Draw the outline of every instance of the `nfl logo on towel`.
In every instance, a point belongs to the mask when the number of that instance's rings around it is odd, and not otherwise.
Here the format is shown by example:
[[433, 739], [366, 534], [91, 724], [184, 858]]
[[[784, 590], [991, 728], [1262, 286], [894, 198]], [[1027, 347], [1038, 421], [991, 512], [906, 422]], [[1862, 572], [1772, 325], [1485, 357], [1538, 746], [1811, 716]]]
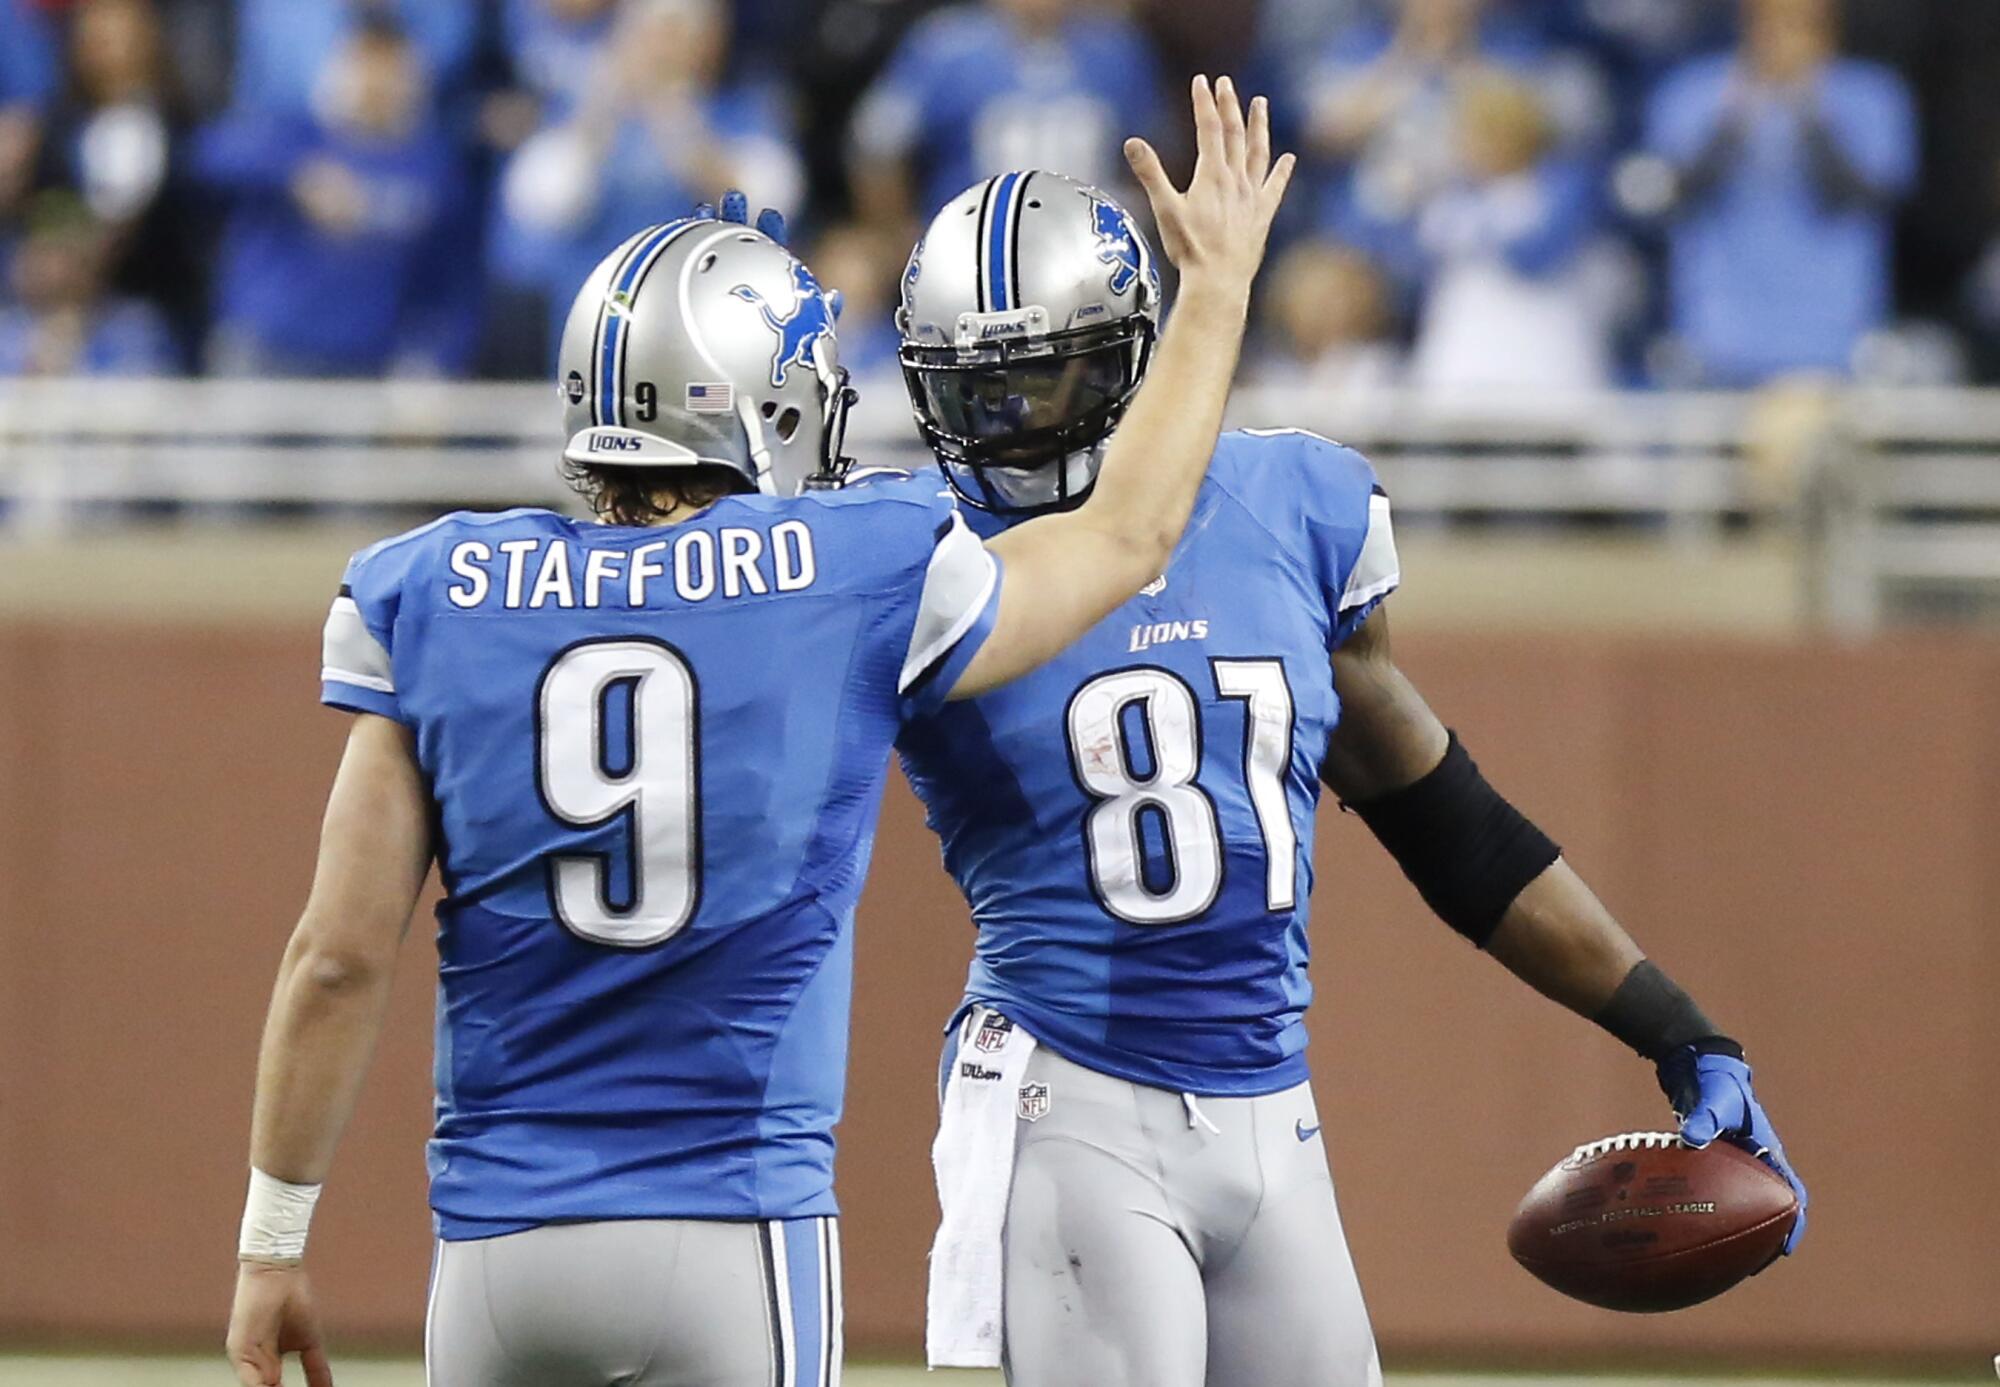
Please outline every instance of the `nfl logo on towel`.
[[992, 1053], [1002, 1049], [1007, 1043], [1013, 1024], [1009, 1019], [996, 1013], [989, 1013], [983, 1019], [974, 1040], [975, 1048], [982, 1052]]
[[1017, 1110], [1020, 1118], [1031, 1123], [1039, 1120], [1050, 1111], [1050, 1089], [1048, 1083], [1039, 1081], [1023, 1084], [1018, 1091]]
[[728, 383], [691, 383], [686, 386], [685, 405], [687, 411], [693, 413], [730, 413], [733, 409], [733, 386]]

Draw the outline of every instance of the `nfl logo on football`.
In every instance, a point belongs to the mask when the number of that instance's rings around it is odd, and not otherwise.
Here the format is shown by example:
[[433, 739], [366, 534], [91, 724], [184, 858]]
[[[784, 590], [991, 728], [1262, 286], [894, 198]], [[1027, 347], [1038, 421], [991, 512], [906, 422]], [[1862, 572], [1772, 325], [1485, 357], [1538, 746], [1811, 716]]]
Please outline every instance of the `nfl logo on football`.
[[1017, 1109], [1020, 1119], [1030, 1122], [1038, 1121], [1050, 1110], [1050, 1090], [1047, 1082], [1031, 1082], [1022, 1085], [1018, 1091]]

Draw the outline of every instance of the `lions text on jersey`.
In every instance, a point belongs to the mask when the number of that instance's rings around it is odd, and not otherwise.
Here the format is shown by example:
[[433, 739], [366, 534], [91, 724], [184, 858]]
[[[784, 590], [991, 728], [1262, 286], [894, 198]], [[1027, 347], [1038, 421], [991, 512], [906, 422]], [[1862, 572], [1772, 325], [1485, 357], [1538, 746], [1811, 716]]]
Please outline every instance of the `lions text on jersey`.
[[488, 1236], [552, 1221], [648, 1217], [799, 1218], [831, 1214], [832, 1133], [844, 1086], [853, 909], [868, 858], [889, 746], [903, 720], [939, 705], [992, 628], [999, 569], [932, 477], [796, 498], [729, 497], [682, 525], [638, 528], [580, 523], [543, 510], [453, 515], [357, 554], [326, 626], [324, 702], [406, 723], [435, 800], [440, 877], [436, 1128], [428, 1157], [439, 1232], [448, 1239]]
[[[966, 1000], [994, 1005], [1066, 1059], [1134, 1082], [1199, 1094], [1251, 1095], [1275, 1092], [1303, 1081], [1310, 850], [1322, 759], [1340, 707], [1327, 656], [1399, 581], [1387, 501], [1360, 455], [1307, 433], [1280, 431], [1224, 434], [1185, 535], [1164, 575], [1050, 664], [1005, 688], [939, 709], [905, 727], [898, 747], [979, 929]], [[980, 515], [973, 525], [994, 530], [1006, 522]]]

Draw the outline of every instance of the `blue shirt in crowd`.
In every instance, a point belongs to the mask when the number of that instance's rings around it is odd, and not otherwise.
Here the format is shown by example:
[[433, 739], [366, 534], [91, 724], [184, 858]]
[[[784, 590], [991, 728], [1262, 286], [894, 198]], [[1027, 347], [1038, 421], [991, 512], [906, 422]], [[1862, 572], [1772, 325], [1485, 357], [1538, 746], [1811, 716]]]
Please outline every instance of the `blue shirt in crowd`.
[[[82, 346], [70, 369], [71, 374], [93, 376], [151, 376], [177, 373], [179, 365], [172, 333], [162, 312], [143, 300], [115, 300], [91, 312]], [[27, 374], [34, 366], [35, 345], [41, 324], [35, 315], [23, 308], [0, 308], [0, 378]]]
[[[1890, 313], [1891, 204], [1914, 182], [1918, 158], [1917, 125], [1910, 97], [1901, 79], [1882, 66], [1850, 59], [1830, 63], [1801, 100], [1748, 84], [1732, 58], [1721, 56], [1693, 61], [1674, 72], [1656, 93], [1648, 116], [1647, 144], [1685, 174], [1696, 169], [1727, 121], [1740, 112], [1742, 139], [1707, 187], [1690, 195], [1670, 233], [1670, 305], [1673, 330], [1711, 385], [1743, 386], [1799, 369], [1845, 371], [1857, 340]], [[1836, 150], [1868, 189], [1864, 199], [1835, 199], [1812, 168], [1806, 109], [1816, 112]]]
[[[355, 6], [348, 0], [235, 0], [237, 49], [234, 66], [235, 106], [269, 115], [303, 117], [310, 109], [315, 89], [327, 62], [352, 27]], [[405, 28], [435, 91], [452, 91], [472, 65], [479, 36], [478, 7], [459, 0], [395, 0], [389, 11]]]
[[[621, 123], [597, 168], [597, 199], [591, 212], [575, 225], [556, 232], [527, 227], [509, 219], [504, 201], [496, 202], [491, 248], [494, 271], [505, 281], [539, 291], [547, 300], [552, 317], [549, 342], [557, 343], [574, 294], [601, 259], [640, 227], [684, 216], [690, 207], [715, 195], [684, 180], [656, 130], [640, 118], [630, 118]], [[769, 88], [749, 84], [721, 87], [700, 100], [700, 110], [707, 137], [725, 146], [738, 142], [767, 141], [790, 147], [791, 140], [781, 105]]]
[[1026, 37], [1003, 15], [987, 8], [962, 7], [945, 10], [916, 25], [895, 53], [858, 110], [855, 137], [861, 154], [876, 159], [915, 159], [925, 208], [934, 208], [998, 169], [1039, 167], [1059, 170], [1087, 182], [1112, 183], [1124, 180], [1119, 148], [1125, 135], [1158, 128], [1157, 73], [1154, 55], [1139, 29], [1122, 19], [1081, 14], [1066, 19], [1057, 37], [1044, 42]]
[[[436, 308], [452, 279], [442, 270], [454, 253], [474, 254], [473, 248], [450, 245], [461, 176], [456, 150], [433, 128], [395, 142], [366, 140], [306, 124], [244, 120], [213, 126], [197, 139], [194, 176], [233, 199], [217, 269], [216, 318], [224, 329], [252, 342], [257, 366], [284, 374], [379, 374], [405, 355], [426, 357], [445, 370], [463, 367], [472, 334]], [[312, 223], [291, 191], [293, 180], [307, 161], [324, 158], [337, 163], [359, 180], [367, 192], [363, 225], [352, 234], [334, 234]]]
[[30, 5], [27, 0], [0, 0], [0, 108], [21, 103], [41, 107], [53, 97], [60, 77], [59, 55], [52, 22], [46, 13]]
[[601, 69], [605, 45], [614, 19], [612, 10], [587, 20], [570, 19], [552, 11], [544, 0], [507, 0], [502, 15], [502, 37], [516, 82], [542, 100], [542, 119], [546, 125], [566, 120]]

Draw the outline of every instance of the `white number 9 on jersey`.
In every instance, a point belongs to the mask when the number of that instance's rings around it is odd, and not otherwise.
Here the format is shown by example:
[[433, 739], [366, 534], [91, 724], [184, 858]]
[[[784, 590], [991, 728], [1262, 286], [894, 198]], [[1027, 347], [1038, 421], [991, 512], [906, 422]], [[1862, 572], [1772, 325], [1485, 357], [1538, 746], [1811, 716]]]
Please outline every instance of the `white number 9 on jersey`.
[[[697, 711], [695, 677], [683, 657], [670, 646], [644, 638], [585, 641], [559, 654], [541, 678], [536, 704], [537, 784], [544, 805], [554, 818], [576, 829], [594, 829], [622, 820], [628, 839], [629, 887], [614, 905], [612, 854], [595, 852], [547, 856], [551, 908], [566, 927], [584, 939], [627, 948], [659, 944], [685, 927], [699, 899], [699, 828], [696, 763]], [[629, 705], [629, 750], [608, 745], [614, 699]]]

